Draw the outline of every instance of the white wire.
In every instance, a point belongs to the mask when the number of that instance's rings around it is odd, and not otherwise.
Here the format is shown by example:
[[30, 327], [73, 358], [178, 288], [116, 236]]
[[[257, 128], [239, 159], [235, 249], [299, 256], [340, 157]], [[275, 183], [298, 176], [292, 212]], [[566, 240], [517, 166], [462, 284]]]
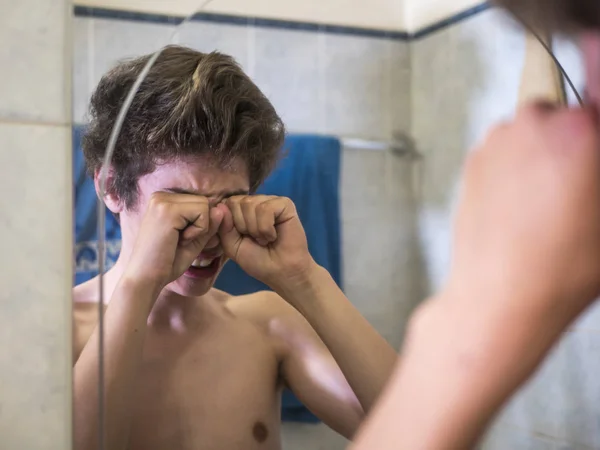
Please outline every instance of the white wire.
[[[148, 61], [132, 86], [120, 110], [110, 135], [99, 176], [99, 184], [100, 198], [98, 202], [97, 216], [99, 288], [98, 319], [99, 344], [98, 367], [98, 450], [105, 450], [104, 415], [104, 284], [106, 232], [105, 218], [106, 210], [104, 200], [106, 193], [107, 180], [116, 144], [128, 111], [141, 85], [165, 47], [155, 52]], [[194, 16], [205, 9], [213, 0], [204, 0], [196, 9], [187, 16], [175, 28], [166, 45], [173, 43], [181, 28], [192, 20]]]

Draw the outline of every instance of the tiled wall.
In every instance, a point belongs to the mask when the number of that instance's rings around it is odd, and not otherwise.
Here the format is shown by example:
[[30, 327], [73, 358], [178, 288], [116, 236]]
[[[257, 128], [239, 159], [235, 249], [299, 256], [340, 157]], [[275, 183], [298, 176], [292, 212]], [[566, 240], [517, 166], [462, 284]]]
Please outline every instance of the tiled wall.
[[[457, 180], [466, 151], [479, 141], [493, 123], [514, 113], [524, 56], [524, 37], [522, 31], [499, 11], [489, 10], [460, 23], [412, 42], [412, 133], [425, 157], [422, 173], [420, 230], [431, 286], [439, 285], [447, 270], [450, 221]], [[597, 306], [567, 332], [560, 344], [540, 371], [507, 406], [490, 432], [482, 449], [489, 450], [525, 449], [532, 450], [579, 450], [600, 448], [600, 386], [597, 375], [600, 371], [600, 307]], [[561, 39], [557, 43], [555, 52], [578, 87], [582, 87], [582, 70], [578, 52], [573, 44]]]
[[71, 311], [72, 255], [71, 182], [70, 105], [70, 4], [65, 0], [23, 0], [18, 2], [2, 2], [0, 21], [0, 80], [0, 168], [0, 209], [2, 213], [0, 224], [0, 336], [0, 448], [38, 450], [71, 448]]
[[[395, 132], [407, 132], [410, 127], [410, 56], [407, 42], [385, 36], [375, 37], [241, 24], [191, 22], [183, 27], [175, 41], [204, 51], [217, 50], [233, 55], [273, 102], [291, 131], [315, 133], [389, 141]], [[414, 305], [422, 298], [422, 272], [418, 247], [415, 198], [413, 194], [413, 163], [388, 153], [345, 149], [343, 153], [341, 185], [345, 290], [348, 296], [391, 343], [398, 348], [404, 333], [404, 323]], [[85, 122], [86, 105], [92, 91], [103, 73], [119, 58], [150, 52], [168, 43], [174, 25], [77, 16], [74, 22], [74, 116], [76, 122]], [[323, 426], [301, 426], [285, 424], [283, 438], [286, 450], [302, 449], [333, 450], [345, 448], [345, 441]]]

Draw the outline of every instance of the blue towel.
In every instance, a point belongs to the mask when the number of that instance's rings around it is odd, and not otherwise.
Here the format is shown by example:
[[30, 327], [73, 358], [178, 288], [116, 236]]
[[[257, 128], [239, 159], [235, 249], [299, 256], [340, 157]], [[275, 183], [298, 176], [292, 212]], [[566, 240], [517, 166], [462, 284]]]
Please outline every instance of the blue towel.
[[[288, 152], [271, 176], [263, 184], [258, 193], [288, 197], [293, 200], [306, 232], [309, 249], [316, 262], [327, 269], [341, 287], [340, 216], [339, 211], [340, 143], [336, 138], [297, 135], [287, 137], [284, 149]], [[95, 277], [98, 272], [97, 237], [97, 197], [93, 181], [86, 173], [81, 143], [84, 128], [76, 125], [73, 129], [73, 161], [75, 198], [75, 285]], [[228, 262], [214, 286], [233, 295], [241, 295], [270, 289], [265, 285], [248, 276], [234, 262]], [[282, 400], [282, 420], [313, 423], [319, 421], [298, 400], [291, 392], [285, 391]], [[108, 269], [116, 260], [120, 250], [121, 236], [119, 224], [109, 211], [105, 209], [106, 215], [107, 249], [106, 261]]]
[[[75, 244], [75, 286], [93, 278], [97, 275], [99, 270], [98, 261], [97, 232], [97, 196], [93, 179], [87, 175], [84, 158], [81, 146], [82, 137], [85, 130], [83, 126], [75, 125], [72, 130], [73, 148], [73, 175], [75, 194], [74, 192]], [[121, 242], [121, 232], [118, 222], [109, 210], [105, 208], [106, 218], [105, 222], [106, 230], [106, 269], [110, 268], [116, 261], [120, 252]]]
[[[337, 138], [306, 135], [287, 136], [284, 149], [288, 152], [276, 169], [257, 192], [261, 194], [284, 196], [293, 200], [306, 232], [309, 250], [316, 262], [328, 270], [338, 285], [342, 286], [341, 271], [341, 253], [339, 195], [340, 161], [341, 145]], [[269, 290], [267, 286], [249, 276], [238, 266], [231, 261], [226, 264], [214, 287], [235, 295], [241, 295], [263, 290]], [[285, 391], [282, 401], [282, 421], [318, 423], [317, 418], [305, 408], [291, 392]]]

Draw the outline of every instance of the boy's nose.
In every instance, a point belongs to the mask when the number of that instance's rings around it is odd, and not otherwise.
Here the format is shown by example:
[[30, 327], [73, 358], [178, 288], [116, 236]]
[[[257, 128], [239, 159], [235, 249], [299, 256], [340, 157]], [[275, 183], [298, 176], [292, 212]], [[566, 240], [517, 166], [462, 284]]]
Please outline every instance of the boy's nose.
[[217, 234], [209, 239], [204, 249], [205, 252], [211, 252], [217, 250], [220, 243], [220, 240]]

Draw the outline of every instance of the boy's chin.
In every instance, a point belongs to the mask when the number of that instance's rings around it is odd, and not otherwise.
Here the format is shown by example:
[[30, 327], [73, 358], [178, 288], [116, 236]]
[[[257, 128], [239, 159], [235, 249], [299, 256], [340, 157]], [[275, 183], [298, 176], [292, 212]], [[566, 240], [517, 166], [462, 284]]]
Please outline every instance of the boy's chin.
[[214, 279], [210, 280], [188, 280], [184, 278], [186, 277], [182, 277], [177, 280], [169, 285], [168, 289], [174, 293], [186, 297], [199, 297], [204, 295], [209, 292], [212, 287], [214, 283]]

